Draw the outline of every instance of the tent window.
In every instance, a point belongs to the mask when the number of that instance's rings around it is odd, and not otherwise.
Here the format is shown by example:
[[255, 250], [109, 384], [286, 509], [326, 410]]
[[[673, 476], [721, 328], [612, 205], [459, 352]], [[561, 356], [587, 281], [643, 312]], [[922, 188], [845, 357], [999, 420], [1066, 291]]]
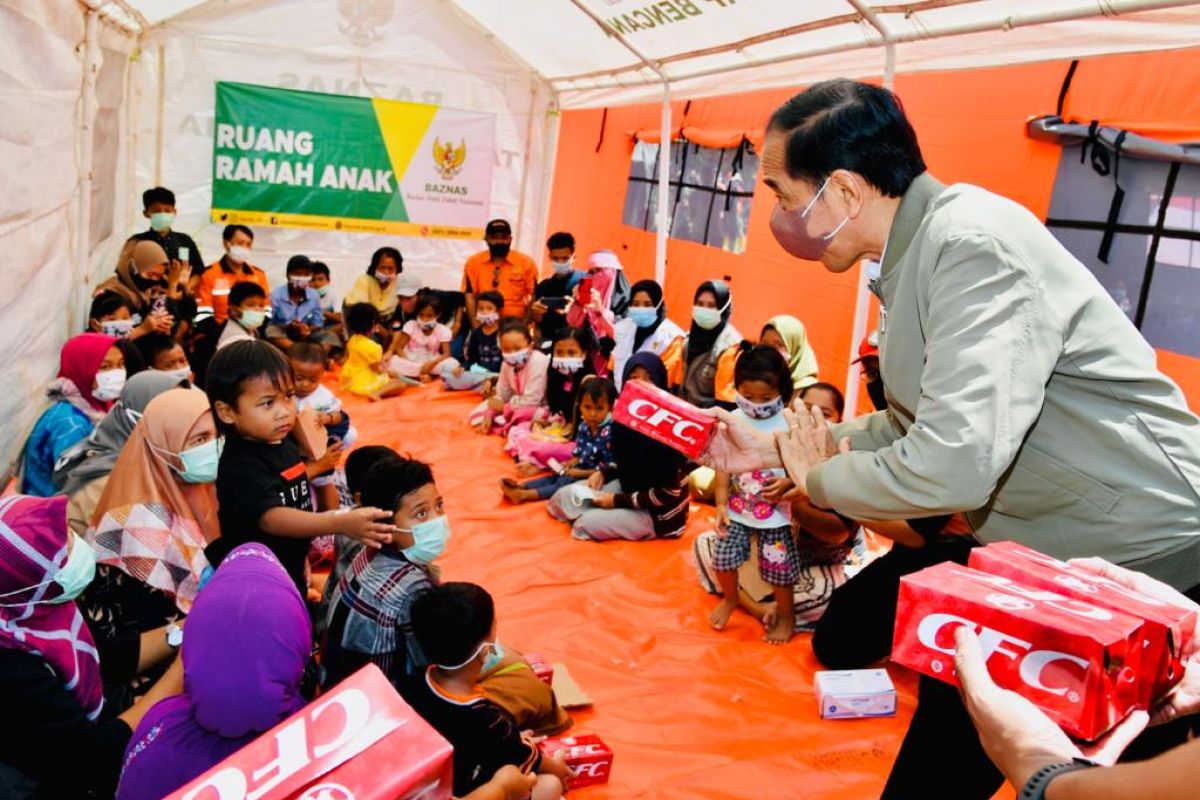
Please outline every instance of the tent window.
[[[1047, 224], [1059, 241], [1088, 267], [1151, 344], [1157, 348], [1200, 358], [1200, 223], [1200, 166], [1139, 159], [1123, 153], [1117, 178], [1124, 194], [1116, 210], [1112, 201], [1116, 188], [1113, 173], [1101, 174], [1089, 159], [1080, 159], [1077, 150], [1066, 149], [1060, 161]], [[1104, 247], [1106, 234], [1111, 241]]]
[[[695, 242], [740, 254], [745, 250], [747, 227], [759, 159], [752, 145], [745, 139], [738, 147], [726, 148], [704, 147], [681, 139], [672, 143], [670, 168], [671, 238]], [[658, 144], [637, 141], [633, 152], [622, 218], [623, 224], [656, 233], [658, 159], [660, 148]]]

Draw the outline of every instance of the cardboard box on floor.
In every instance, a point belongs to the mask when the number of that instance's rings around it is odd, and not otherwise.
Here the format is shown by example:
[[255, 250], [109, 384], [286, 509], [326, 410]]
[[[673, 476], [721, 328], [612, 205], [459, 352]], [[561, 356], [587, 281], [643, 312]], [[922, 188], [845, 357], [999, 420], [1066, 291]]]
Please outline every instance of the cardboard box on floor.
[[449, 800], [452, 796], [452, 747], [400, 698], [381, 671], [371, 664], [167, 798], [173, 800], [300, 800], [310, 798], [353, 798], [357, 800]]

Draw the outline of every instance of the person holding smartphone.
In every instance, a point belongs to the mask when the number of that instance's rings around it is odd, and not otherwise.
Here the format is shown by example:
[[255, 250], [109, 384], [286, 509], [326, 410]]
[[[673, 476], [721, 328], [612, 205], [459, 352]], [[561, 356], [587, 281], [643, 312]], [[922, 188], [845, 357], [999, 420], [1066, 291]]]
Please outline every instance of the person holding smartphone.
[[560, 329], [566, 326], [566, 308], [568, 301], [584, 274], [574, 269], [575, 239], [571, 233], [559, 231], [548, 237], [546, 246], [554, 273], [537, 284], [534, 291], [534, 301], [531, 307], [532, 320], [538, 326], [539, 338], [544, 342], [550, 342]]

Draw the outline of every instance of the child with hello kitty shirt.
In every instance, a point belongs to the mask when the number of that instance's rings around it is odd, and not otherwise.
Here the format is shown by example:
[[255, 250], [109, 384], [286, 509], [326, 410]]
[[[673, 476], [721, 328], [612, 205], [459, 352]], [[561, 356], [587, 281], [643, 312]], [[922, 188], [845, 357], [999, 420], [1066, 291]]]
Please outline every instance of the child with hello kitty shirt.
[[[757, 537], [759, 570], [762, 580], [772, 587], [776, 605], [774, 620], [763, 639], [774, 644], [786, 643], [794, 634], [793, 587], [800, 576], [800, 563], [794, 538], [790, 503], [783, 500], [781, 495], [790, 487], [783, 469], [762, 469], [740, 474], [718, 473], [714, 483], [717, 513], [716, 526], [717, 537], [713, 566], [723, 599], [709, 617], [714, 629], [722, 630], [738, 605], [737, 569], [751, 558], [752, 535]], [[782, 410], [793, 392], [793, 383], [786, 359], [774, 347], [752, 346], [745, 341], [734, 368], [737, 409], [734, 413], [762, 432], [770, 434], [788, 427]]]

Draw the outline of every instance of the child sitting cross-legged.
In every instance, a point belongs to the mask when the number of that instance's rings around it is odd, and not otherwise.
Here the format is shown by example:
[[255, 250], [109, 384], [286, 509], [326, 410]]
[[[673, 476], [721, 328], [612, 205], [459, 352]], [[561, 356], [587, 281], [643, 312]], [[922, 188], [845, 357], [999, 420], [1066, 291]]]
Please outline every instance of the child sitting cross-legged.
[[529, 326], [520, 318], [507, 318], [502, 322], [499, 337], [503, 363], [494, 393], [470, 413], [469, 422], [479, 434], [486, 434], [495, 430], [504, 433], [516, 422], [532, 420], [538, 409], [545, 404], [548, 370], [551, 358], [534, 349]]
[[545, 406], [537, 410], [530, 421], [513, 424], [509, 431], [505, 449], [518, 463], [518, 474], [525, 476], [537, 474], [554, 463], [567, 461], [574, 456], [574, 430], [579, 389], [584, 381], [596, 374], [593, 365], [595, 350], [592, 338], [583, 328], [563, 327], [556, 332], [552, 340], [550, 368], [547, 373]]
[[597, 472], [612, 468], [614, 464], [612, 445], [612, 408], [617, 396], [616, 387], [610, 379], [590, 376], [582, 382], [579, 390], [576, 410], [574, 457], [559, 466], [556, 474], [522, 483], [506, 478], [501, 483], [505, 497], [511, 502], [518, 503], [548, 499], [559, 489], [579, 480], [586, 480]]
[[460, 798], [490, 780], [504, 765], [515, 765], [524, 773], [538, 773], [531, 800], [555, 800], [563, 795], [570, 773], [561, 757], [544, 757], [535, 743], [522, 735], [515, 719], [482, 691], [480, 676], [495, 669], [505, 655], [497, 639], [494, 601], [484, 589], [471, 583], [448, 583], [422, 593], [413, 602], [411, 611], [413, 634], [433, 664], [405, 682], [400, 690], [406, 701], [454, 747], [454, 795]]
[[296, 423], [294, 377], [290, 363], [276, 347], [260, 340], [234, 342], [218, 352], [209, 365], [206, 389], [214, 413], [226, 437], [216, 480], [221, 535], [205, 548], [209, 563], [216, 567], [233, 548], [248, 541], [261, 542], [273, 551], [304, 597], [307, 593], [306, 558], [312, 538], [342, 533], [376, 548], [391, 541], [392, 525], [383, 519], [389, 513], [370, 507], [347, 511], [315, 513], [304, 458], [289, 436]]
[[479, 389], [485, 394], [490, 394], [502, 365], [499, 337], [501, 313], [504, 305], [504, 298], [498, 291], [481, 292], [476, 298], [475, 320], [478, 324], [467, 336], [464, 346], [465, 364], [451, 358], [440, 363], [437, 370], [442, 375], [444, 388], [457, 391]]
[[384, 361], [388, 372], [398, 378], [418, 379], [422, 382], [432, 382], [438, 365], [450, 358], [450, 343], [454, 336], [449, 327], [439, 322], [440, 304], [436, 296], [428, 294], [418, 299], [415, 309], [416, 317], [405, 323], [400, 332], [393, 340], [387, 357]]
[[344, 313], [345, 325], [350, 337], [346, 345], [346, 361], [342, 368], [341, 381], [344, 389], [354, 394], [365, 397], [372, 402], [400, 394], [406, 387], [408, 383], [390, 377], [384, 369], [384, 349], [370, 337], [379, 322], [379, 311], [369, 303], [356, 303], [347, 307]]

